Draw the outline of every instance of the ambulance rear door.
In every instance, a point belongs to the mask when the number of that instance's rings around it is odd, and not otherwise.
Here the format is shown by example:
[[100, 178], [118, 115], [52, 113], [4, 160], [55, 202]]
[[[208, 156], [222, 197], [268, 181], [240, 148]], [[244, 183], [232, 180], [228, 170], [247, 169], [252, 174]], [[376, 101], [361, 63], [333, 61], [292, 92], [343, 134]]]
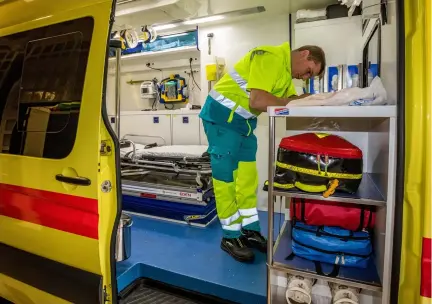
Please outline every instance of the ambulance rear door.
[[117, 198], [119, 194], [116, 175], [116, 143], [106, 115], [103, 115], [108, 40], [113, 18], [114, 5], [112, 0], [61, 0], [13, 1], [5, 0], [0, 6], [0, 297], [19, 304], [36, 303], [114, 303], [116, 290], [114, 251], [115, 238], [120, 212]]

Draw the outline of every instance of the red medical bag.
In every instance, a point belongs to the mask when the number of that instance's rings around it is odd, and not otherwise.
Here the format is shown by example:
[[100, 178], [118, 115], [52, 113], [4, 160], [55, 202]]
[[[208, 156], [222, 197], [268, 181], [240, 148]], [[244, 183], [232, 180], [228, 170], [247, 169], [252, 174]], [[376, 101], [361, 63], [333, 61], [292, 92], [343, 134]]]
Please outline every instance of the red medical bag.
[[356, 192], [360, 184], [362, 178], [363, 164], [362, 151], [357, 147], [341, 137], [334, 135], [322, 133], [305, 133], [284, 138], [279, 145], [274, 183], [275, 188], [285, 189], [296, 188], [308, 192], [321, 192], [326, 197], [330, 195], [336, 190], [352, 193]]
[[373, 206], [363, 206], [351, 205], [334, 202], [295, 198], [291, 198], [290, 210], [291, 220], [304, 222], [308, 225], [319, 226], [334, 226], [353, 231], [359, 231], [365, 229], [372, 229], [375, 223], [375, 214]]

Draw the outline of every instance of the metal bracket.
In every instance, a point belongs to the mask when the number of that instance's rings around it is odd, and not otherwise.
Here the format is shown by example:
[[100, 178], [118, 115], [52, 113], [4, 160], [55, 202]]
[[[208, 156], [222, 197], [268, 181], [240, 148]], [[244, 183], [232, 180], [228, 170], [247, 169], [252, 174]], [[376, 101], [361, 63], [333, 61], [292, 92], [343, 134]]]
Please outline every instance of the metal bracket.
[[111, 156], [112, 154], [113, 149], [113, 145], [111, 141], [109, 140], [103, 140], [101, 141], [100, 152], [101, 156]]
[[110, 181], [109, 180], [105, 180], [102, 184], [101, 186], [101, 190], [103, 193], [107, 193], [111, 191], [112, 189], [112, 185]]

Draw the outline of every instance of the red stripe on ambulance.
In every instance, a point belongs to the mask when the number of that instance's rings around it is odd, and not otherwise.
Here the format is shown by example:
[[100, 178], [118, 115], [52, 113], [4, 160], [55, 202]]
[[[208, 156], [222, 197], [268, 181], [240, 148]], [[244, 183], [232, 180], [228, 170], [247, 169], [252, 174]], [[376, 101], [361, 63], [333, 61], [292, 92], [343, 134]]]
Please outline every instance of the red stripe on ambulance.
[[51, 192], [4, 184], [0, 184], [0, 215], [9, 217], [62, 231], [95, 239], [98, 239], [98, 200]]
[[431, 249], [432, 243], [431, 238], [423, 238], [422, 250], [421, 269], [421, 287], [420, 292], [421, 296], [431, 298], [432, 296], [432, 281], [431, 276], [432, 278], [431, 268], [432, 264], [431, 262], [432, 258], [431, 253], [432, 247]]

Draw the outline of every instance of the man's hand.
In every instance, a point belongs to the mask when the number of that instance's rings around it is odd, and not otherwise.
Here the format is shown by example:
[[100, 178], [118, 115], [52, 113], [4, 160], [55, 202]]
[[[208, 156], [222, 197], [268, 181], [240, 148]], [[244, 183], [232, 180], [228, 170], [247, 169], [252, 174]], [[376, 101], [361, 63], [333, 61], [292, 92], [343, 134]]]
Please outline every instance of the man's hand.
[[299, 99], [300, 99], [311, 96], [313, 94], [307, 93], [305, 93], [303, 94], [297, 97], [299, 97]]
[[288, 98], [278, 98], [271, 94], [265, 91], [256, 89], [252, 89], [250, 96], [250, 107], [255, 110], [263, 112], [267, 112], [267, 107], [272, 106], [286, 106], [290, 101], [304, 98], [309, 96], [312, 94], [306, 93], [299, 96], [295, 95], [291, 96]]
[[298, 99], [299, 97], [300, 96], [295, 96], [288, 98], [279, 98], [265, 91], [256, 89], [252, 89], [251, 91], [249, 104], [252, 109], [262, 112], [266, 112], [267, 111], [267, 107], [272, 106], [284, 106], [288, 104], [290, 100]]

